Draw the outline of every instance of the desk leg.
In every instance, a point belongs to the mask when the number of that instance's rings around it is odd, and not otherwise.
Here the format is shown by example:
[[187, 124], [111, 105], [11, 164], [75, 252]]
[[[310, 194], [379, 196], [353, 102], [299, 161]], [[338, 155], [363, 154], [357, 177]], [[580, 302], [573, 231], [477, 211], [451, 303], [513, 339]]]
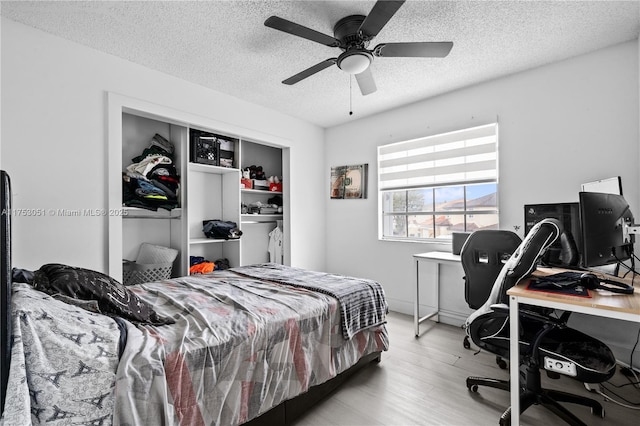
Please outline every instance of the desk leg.
[[419, 285], [420, 281], [419, 276], [419, 261], [415, 259], [415, 275], [414, 273], [415, 281], [415, 289], [414, 312], [414, 325], [415, 337], [419, 337], [419, 323], [420, 325], [419, 316]]
[[511, 426], [519, 426], [520, 404], [520, 383], [519, 360], [519, 317], [518, 298], [514, 296], [510, 296], [510, 304], [509, 308], [510, 322], [510, 388]]
[[[414, 313], [414, 319], [415, 337], [419, 337], [420, 333], [419, 327], [421, 323], [439, 314], [439, 286], [440, 266], [439, 262], [433, 262], [435, 273], [433, 282], [435, 286], [435, 310], [420, 318], [419, 305], [420, 301], [419, 294], [420, 277], [419, 276], [419, 266], [420, 260], [415, 260], [415, 290]], [[439, 318], [436, 316], [436, 322], [439, 322]]]
[[439, 322], [439, 298], [440, 276], [440, 263], [436, 263], [435, 266], [435, 274], [433, 282], [435, 287], [435, 309], [431, 315], [429, 316], [434, 316], [436, 317], [435, 322]]

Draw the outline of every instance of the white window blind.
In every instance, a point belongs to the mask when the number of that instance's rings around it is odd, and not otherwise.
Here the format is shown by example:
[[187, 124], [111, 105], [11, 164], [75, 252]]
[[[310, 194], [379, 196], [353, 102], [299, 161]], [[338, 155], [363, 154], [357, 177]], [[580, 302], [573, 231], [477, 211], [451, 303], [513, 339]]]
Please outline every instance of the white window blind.
[[378, 156], [379, 190], [386, 190], [466, 184], [497, 181], [498, 160], [497, 149], [497, 123], [486, 125], [382, 146], [378, 147]]

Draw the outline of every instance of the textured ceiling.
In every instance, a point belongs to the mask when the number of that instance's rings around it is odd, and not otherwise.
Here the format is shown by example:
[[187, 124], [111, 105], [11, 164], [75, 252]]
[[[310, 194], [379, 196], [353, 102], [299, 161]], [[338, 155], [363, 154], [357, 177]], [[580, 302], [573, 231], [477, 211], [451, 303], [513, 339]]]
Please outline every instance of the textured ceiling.
[[[157, 2], [145, 1], [132, 2], [60, 1], [12, 2], [2, 1], [1, 13], [4, 17], [145, 66], [326, 127], [332, 126], [460, 88], [637, 38], [640, 26], [639, 1], [407, 1], [373, 41], [370, 47], [382, 42], [453, 41], [453, 49], [447, 58], [376, 58], [371, 66], [378, 90], [373, 94], [362, 96], [354, 79], [350, 93], [350, 76], [333, 66], [292, 86], [283, 85], [281, 81], [323, 60], [337, 56], [341, 51], [265, 27], [263, 23], [268, 16], [276, 15], [333, 36], [333, 26], [342, 17], [353, 14], [367, 15], [376, 1], [218, 1], [196, 2], [172, 1]], [[349, 117], [350, 101], [355, 114]]]

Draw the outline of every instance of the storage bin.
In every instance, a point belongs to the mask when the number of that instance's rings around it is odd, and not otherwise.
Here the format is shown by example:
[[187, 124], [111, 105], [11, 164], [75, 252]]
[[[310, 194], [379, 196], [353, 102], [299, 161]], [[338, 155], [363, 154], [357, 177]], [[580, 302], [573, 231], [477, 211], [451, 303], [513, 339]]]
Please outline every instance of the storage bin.
[[222, 138], [218, 137], [219, 149], [219, 165], [223, 167], [227, 167], [232, 168], [234, 163], [234, 156], [235, 144], [234, 140]]
[[219, 144], [216, 135], [209, 133], [191, 129], [190, 134], [190, 161], [196, 163], [206, 164], [218, 166], [219, 164]]
[[147, 243], [142, 243], [140, 247], [136, 262], [123, 260], [123, 285], [131, 285], [162, 280], [170, 278], [173, 266], [173, 262], [178, 254], [178, 250], [167, 247], [155, 245]]
[[194, 129], [190, 129], [190, 161], [192, 162], [232, 168], [234, 165], [234, 157], [235, 147], [239, 140], [231, 137]]
[[137, 284], [152, 282], [167, 279], [171, 277], [173, 263], [145, 264], [125, 260], [123, 263], [123, 284], [127, 286]]

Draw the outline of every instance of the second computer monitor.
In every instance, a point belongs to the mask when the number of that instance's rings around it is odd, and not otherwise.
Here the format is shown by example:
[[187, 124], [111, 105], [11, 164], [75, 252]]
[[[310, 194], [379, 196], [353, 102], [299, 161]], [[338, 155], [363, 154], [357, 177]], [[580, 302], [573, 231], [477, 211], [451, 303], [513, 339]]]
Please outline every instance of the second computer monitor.
[[628, 233], [627, 226], [634, 225], [634, 220], [629, 205], [622, 195], [590, 192], [580, 192], [580, 210], [582, 229], [582, 266], [586, 268], [616, 264], [631, 258], [633, 254], [634, 237]]
[[559, 220], [562, 224], [570, 240], [566, 243], [572, 246], [570, 250], [563, 249], [559, 239], [548, 249], [542, 259], [543, 264], [551, 266], [578, 266], [580, 255], [579, 251], [582, 246], [582, 235], [580, 221], [580, 207], [578, 202], [571, 203], [537, 204], [529, 204], [524, 206], [525, 226], [525, 236], [535, 224], [546, 218], [553, 218]]

